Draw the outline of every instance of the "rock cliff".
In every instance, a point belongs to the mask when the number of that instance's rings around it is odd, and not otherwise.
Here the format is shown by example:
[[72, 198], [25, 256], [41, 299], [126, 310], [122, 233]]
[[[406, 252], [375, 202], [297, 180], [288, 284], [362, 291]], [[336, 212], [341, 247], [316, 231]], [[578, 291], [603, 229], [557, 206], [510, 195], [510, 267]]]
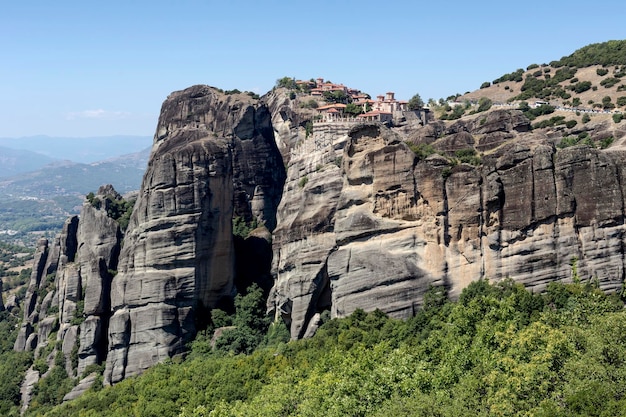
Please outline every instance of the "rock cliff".
[[[33, 270], [24, 303], [24, 318], [15, 345], [15, 351], [35, 351], [36, 356], [53, 366], [57, 355], [62, 355], [68, 375], [80, 378], [89, 365], [102, 363], [107, 354], [107, 331], [110, 314], [110, 283], [117, 263], [122, 235], [118, 222], [110, 217], [111, 203], [121, 201], [121, 196], [110, 186], [101, 187], [91, 201], [85, 201], [80, 216], [73, 216], [67, 220], [60, 235], [52, 242], [41, 239], [36, 250]], [[27, 382], [22, 388], [23, 404], [28, 405], [33, 385], [41, 375], [31, 368]]]
[[473, 280], [513, 278], [534, 291], [542, 291], [550, 280], [571, 280], [574, 263], [580, 278], [597, 280], [602, 290], [619, 291], [624, 278], [625, 201], [623, 151], [603, 151], [584, 146], [558, 149], [538, 133], [528, 134], [528, 121], [518, 112], [492, 113], [484, 124], [458, 123], [442, 127], [438, 135], [436, 125], [415, 134], [429, 140], [443, 154], [470, 147], [495, 151], [485, 153], [478, 167], [436, 154], [420, 160], [398, 134], [380, 125], [359, 125], [327, 145], [302, 144], [310, 147], [292, 157], [274, 236], [274, 271], [276, 279], [267, 307], [288, 322], [294, 339], [314, 333], [322, 310], [330, 310], [332, 317], [344, 317], [359, 307], [367, 310], [380, 309], [395, 317], [409, 317], [421, 304], [422, 294], [431, 286], [445, 286], [452, 298]]
[[[498, 110], [453, 122], [409, 123], [391, 129], [380, 124], [347, 122], [312, 122], [312, 109], [303, 110], [287, 92], [277, 88], [259, 101], [246, 93], [228, 94], [209, 86], [195, 86], [171, 94], [163, 103], [148, 167], [131, 214], [120, 212], [130, 208], [110, 186], [87, 198], [79, 217], [69, 219], [57, 240], [40, 240], [24, 305], [24, 320], [14, 349], [35, 351], [52, 366], [56, 354], [64, 355], [67, 372], [84, 380], [67, 398], [73, 398], [97, 379], [89, 371], [104, 363], [104, 382], [112, 384], [180, 353], [208, 319], [211, 308], [230, 308], [236, 291], [255, 281], [269, 291], [268, 310], [288, 323], [293, 338], [309, 337], [316, 331], [325, 310], [333, 317], [344, 317], [358, 308], [370, 310], [378, 308], [397, 318], [414, 314], [429, 286], [444, 286], [452, 298], [473, 280], [512, 278], [539, 292], [552, 280], [593, 279], [606, 291], [621, 290], [624, 277], [626, 182], [621, 145], [603, 151], [584, 145], [563, 149], [557, 148], [558, 132], [531, 128], [529, 120], [518, 110]], [[597, 138], [609, 131], [620, 142], [626, 133], [605, 126], [589, 133]], [[23, 390], [26, 404], [38, 372], [32, 368]]]
[[228, 303], [234, 297], [236, 281], [235, 262], [248, 254], [235, 252], [232, 224], [233, 218], [240, 218], [247, 222], [256, 221], [272, 231], [276, 224], [275, 213], [281, 197], [285, 175], [283, 162], [274, 140], [270, 113], [267, 107], [245, 94], [226, 95], [208, 86], [197, 86], [171, 94], [163, 104], [151, 157], [131, 219], [120, 257], [118, 273], [112, 281], [111, 300], [112, 315], [108, 332], [109, 350], [106, 363], [105, 382], [114, 383], [185, 350], [183, 345], [195, 336], [196, 328], [206, 322], [208, 310]]
[[[184, 346], [208, 320], [209, 310], [216, 307], [229, 308], [238, 287], [259, 281], [269, 291], [271, 262], [270, 233], [276, 225], [276, 213], [286, 175], [282, 158], [274, 139], [270, 112], [267, 106], [246, 94], [227, 94], [207, 86], [195, 86], [183, 91], [172, 93], [163, 104], [148, 168], [124, 234], [120, 226], [129, 207], [111, 186], [101, 187], [97, 194], [88, 196], [80, 215], [68, 220], [60, 236], [52, 242], [42, 239], [37, 249], [32, 275], [24, 304], [24, 320], [14, 349], [45, 352], [47, 362], [52, 366], [57, 352], [64, 354], [67, 371], [71, 376], [87, 378], [76, 388], [83, 391], [95, 378], [86, 374], [91, 365], [105, 364], [104, 383], [114, 383], [184, 351]], [[259, 226], [248, 236], [233, 236], [233, 223]], [[35, 370], [24, 390], [25, 404], [38, 374]], [[67, 396], [71, 399], [80, 393], [75, 391]]]

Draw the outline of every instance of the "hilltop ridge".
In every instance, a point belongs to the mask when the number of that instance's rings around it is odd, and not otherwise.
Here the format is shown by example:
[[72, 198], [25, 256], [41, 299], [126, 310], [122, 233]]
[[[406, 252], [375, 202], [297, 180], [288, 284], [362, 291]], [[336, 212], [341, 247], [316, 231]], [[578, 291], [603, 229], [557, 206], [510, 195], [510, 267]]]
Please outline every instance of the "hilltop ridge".
[[518, 69], [511, 73], [505, 74], [491, 82], [485, 81], [479, 89], [456, 97], [456, 101], [479, 100], [482, 96], [501, 103], [526, 101], [531, 102], [540, 101], [563, 107], [582, 110], [613, 111], [625, 112], [626, 108], [626, 50], [626, 41], [608, 41], [608, 42], [589, 45], [579, 49], [570, 55], [546, 64], [529, 64], [526, 69]]

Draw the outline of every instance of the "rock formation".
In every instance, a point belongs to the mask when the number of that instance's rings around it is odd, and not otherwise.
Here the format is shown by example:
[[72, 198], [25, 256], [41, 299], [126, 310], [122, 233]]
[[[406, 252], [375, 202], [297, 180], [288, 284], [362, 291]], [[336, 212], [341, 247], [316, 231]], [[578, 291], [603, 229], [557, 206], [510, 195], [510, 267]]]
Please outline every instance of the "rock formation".
[[237, 256], [234, 249], [232, 226], [233, 217], [257, 221], [272, 231], [276, 223], [275, 214], [281, 195], [285, 174], [282, 159], [275, 144], [269, 109], [245, 94], [226, 95], [206, 86], [197, 86], [170, 95], [163, 105], [151, 157], [121, 252], [118, 273], [113, 280], [111, 295], [112, 315], [109, 328], [109, 352], [106, 363], [105, 382], [114, 383], [129, 375], [133, 375], [162, 360], [184, 351], [184, 344], [195, 336], [196, 327], [207, 321], [207, 310], [226, 304], [234, 297], [236, 273], [234, 267]]
[[312, 147], [292, 158], [274, 237], [274, 269], [276, 282], [268, 303], [269, 309], [282, 316], [290, 326], [292, 337], [299, 338], [313, 333], [323, 310], [330, 309], [332, 317], [344, 317], [359, 307], [369, 311], [378, 308], [395, 317], [409, 317], [420, 306], [422, 294], [431, 286], [445, 286], [450, 296], [455, 297], [472, 281], [485, 277], [496, 280], [510, 277], [535, 291], [543, 290], [549, 281], [572, 279], [572, 263], [576, 263], [579, 278], [597, 280], [601, 288], [608, 291], [620, 290], [624, 278], [625, 198], [621, 151], [602, 151], [583, 146], [559, 150], [542, 140], [509, 141], [520, 134], [526, 135], [528, 123], [518, 111], [490, 115], [490, 122], [477, 125], [457, 123], [442, 137], [437, 138], [433, 145], [449, 152], [469, 147], [498, 148], [483, 156], [481, 165], [454, 164], [447, 158], [436, 154], [420, 161], [397, 134], [380, 125], [362, 125], [352, 128], [348, 134], [325, 146]]
[[[119, 223], [112, 219], [107, 212], [110, 201], [122, 199], [110, 185], [100, 189], [91, 202], [85, 200], [80, 217], [74, 216], [67, 220], [60, 235], [51, 244], [45, 239], [40, 240], [36, 251], [33, 269], [24, 304], [24, 319], [15, 344], [15, 351], [35, 351], [37, 356], [46, 349], [53, 352], [44, 359], [53, 367], [55, 355], [63, 355], [68, 375], [79, 378], [88, 365], [100, 363], [106, 358], [107, 348], [106, 336], [110, 312], [109, 291], [112, 272], [116, 267], [121, 238]], [[36, 370], [31, 369], [22, 392], [25, 405], [29, 402], [32, 386], [40, 376]], [[62, 347], [57, 351], [57, 339]], [[57, 338], [52, 339], [54, 332]]]
[[[68, 373], [83, 380], [67, 398], [74, 398], [95, 381], [92, 365], [105, 365], [104, 383], [115, 383], [185, 350], [185, 346], [208, 321], [209, 309], [231, 307], [234, 294], [254, 281], [270, 292], [267, 308], [288, 323], [293, 338], [309, 337], [317, 330], [323, 310], [342, 318], [357, 309], [381, 309], [394, 317], [409, 317], [421, 306], [423, 293], [431, 286], [444, 286], [452, 298], [473, 280], [512, 278], [538, 292], [553, 280], [594, 279], [605, 291], [620, 291], [624, 278], [626, 179], [621, 163], [625, 152], [618, 147], [602, 150], [585, 146], [557, 149], [558, 131], [531, 130], [529, 120], [518, 110], [497, 110], [453, 122], [433, 122], [421, 127], [416, 120], [392, 129], [375, 123], [312, 122], [312, 109], [302, 109], [286, 90], [278, 88], [259, 100], [246, 93], [227, 94], [209, 86], [196, 86], [171, 94], [163, 104], [146, 173], [125, 231], [122, 211], [130, 208], [111, 187], [103, 187], [85, 201], [80, 216], [68, 219], [58, 239], [39, 241], [29, 287], [23, 302], [24, 319], [14, 349], [41, 351], [52, 342], [57, 342], [46, 359], [52, 366], [55, 354], [63, 355]], [[626, 134], [613, 127], [597, 125], [591, 136], [617, 135], [619, 141]], [[31, 368], [23, 393], [26, 403], [39, 372]], [[471, 165], [460, 159], [464, 151], [473, 157]], [[430, 156], [418, 150], [428, 144]]]
[[[275, 145], [269, 108], [246, 94], [227, 95], [207, 86], [196, 86], [173, 94], [164, 102], [150, 161], [124, 237], [120, 226], [121, 218], [129, 207], [111, 186], [102, 186], [95, 195], [89, 195], [79, 216], [68, 219], [60, 236], [51, 243], [44, 239], [40, 240], [35, 257], [33, 271], [24, 303], [24, 320], [14, 349], [41, 351], [50, 343], [55, 332], [58, 342], [46, 359], [52, 367], [57, 350], [64, 355], [67, 371], [73, 377], [83, 376], [90, 366], [106, 363], [105, 383], [114, 383], [144, 370], [156, 363], [184, 351], [184, 345], [193, 338], [198, 327], [207, 323], [209, 309], [231, 305], [238, 285], [260, 282], [268, 291], [271, 286], [271, 232], [276, 224], [275, 214], [281, 197], [285, 174], [282, 158]], [[260, 225], [250, 236], [233, 236], [233, 220], [240, 224]], [[85, 378], [66, 398], [75, 398], [95, 380], [92, 374]], [[40, 376], [34, 370], [30, 374], [29, 387]], [[24, 386], [24, 394], [27, 401], [31, 391]]]

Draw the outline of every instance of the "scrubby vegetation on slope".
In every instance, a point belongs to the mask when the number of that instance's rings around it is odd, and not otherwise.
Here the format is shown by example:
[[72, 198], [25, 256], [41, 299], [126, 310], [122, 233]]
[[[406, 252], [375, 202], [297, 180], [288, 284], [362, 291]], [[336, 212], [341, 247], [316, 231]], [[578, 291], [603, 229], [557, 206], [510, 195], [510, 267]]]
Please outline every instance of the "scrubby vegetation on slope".
[[562, 58], [560, 60], [551, 62], [550, 65], [554, 67], [573, 66], [580, 68], [595, 65], [602, 65], [606, 66], [613, 65], [626, 65], [626, 40], [613, 40], [601, 43], [591, 44], [577, 50], [570, 55]]
[[110, 388], [96, 390], [48, 412], [47, 416], [343, 416], [504, 416], [525, 415], [548, 416], [616, 416], [626, 410], [626, 313], [618, 297], [605, 295], [592, 284], [551, 284], [545, 295], [532, 294], [510, 280], [496, 284], [480, 281], [470, 285], [455, 303], [448, 302], [440, 289], [435, 288], [426, 295], [424, 309], [407, 321], [392, 320], [379, 311], [368, 313], [358, 310], [347, 319], [327, 321], [312, 339], [286, 343], [268, 340], [250, 355], [208, 353], [206, 341], [199, 340], [186, 360], [159, 365], [139, 377], [126, 380]]
[[495, 103], [522, 101], [548, 101], [559, 106], [587, 111], [592, 110], [597, 112], [625, 110], [626, 98], [623, 94], [626, 89], [625, 79], [626, 73], [626, 40], [614, 40], [608, 42], [592, 44], [579, 49], [570, 55], [546, 64], [531, 64], [524, 70], [520, 68], [513, 72], [505, 74], [491, 82], [487, 81], [483, 82], [478, 90], [466, 93], [456, 101], [461, 102], [469, 101], [474, 103], [481, 98], [489, 98]]

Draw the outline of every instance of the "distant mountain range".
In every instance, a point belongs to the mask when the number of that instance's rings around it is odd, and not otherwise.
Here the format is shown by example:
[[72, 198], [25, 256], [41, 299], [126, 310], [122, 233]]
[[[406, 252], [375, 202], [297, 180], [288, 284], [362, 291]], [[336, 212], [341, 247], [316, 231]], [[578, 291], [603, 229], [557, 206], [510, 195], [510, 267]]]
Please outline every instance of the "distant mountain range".
[[[69, 215], [78, 214], [85, 195], [90, 192], [96, 192], [101, 185], [111, 184], [122, 194], [139, 189], [151, 150], [149, 146], [139, 152], [123, 155], [88, 164], [69, 161], [54, 160], [33, 152], [0, 148], [0, 239], [32, 246], [39, 234], [32, 231], [56, 233]], [[28, 170], [38, 165], [42, 165], [38, 169]]]
[[83, 195], [91, 191], [96, 191], [99, 186], [105, 184], [112, 184], [121, 193], [139, 189], [143, 173], [147, 164], [151, 148], [146, 148], [139, 152], [88, 164], [65, 161], [58, 161], [48, 164], [37, 170], [21, 173], [15, 176], [0, 178], [0, 196], [48, 198], [64, 195]]
[[19, 174], [25, 172], [33, 171], [39, 169], [48, 164], [53, 163], [55, 159], [41, 154], [29, 151], [9, 148], [0, 146], [0, 178]]
[[152, 137], [148, 136], [121, 136], [91, 137], [77, 137], [71, 138], [63, 137], [38, 136], [15, 138], [0, 138], [0, 147], [33, 152], [47, 157], [53, 160], [69, 160], [74, 162], [89, 163], [100, 161], [126, 154], [139, 152], [152, 145]]

